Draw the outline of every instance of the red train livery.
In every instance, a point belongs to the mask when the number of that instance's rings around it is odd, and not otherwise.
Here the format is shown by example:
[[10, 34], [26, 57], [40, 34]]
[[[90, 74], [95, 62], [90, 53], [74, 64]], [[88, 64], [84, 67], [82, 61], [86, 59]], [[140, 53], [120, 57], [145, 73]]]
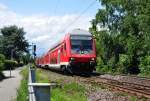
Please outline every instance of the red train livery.
[[96, 54], [95, 41], [93, 37], [92, 38], [92, 34], [87, 31], [79, 29], [74, 29], [76, 30], [73, 30], [64, 36], [62, 40], [61, 40], [51, 48], [50, 48], [48, 52], [43, 55], [43, 56], [36, 58], [36, 64], [37, 66], [51, 68], [58, 69], [65, 72], [76, 73], [89, 73], [93, 72], [94, 69], [95, 71], [96, 59]]

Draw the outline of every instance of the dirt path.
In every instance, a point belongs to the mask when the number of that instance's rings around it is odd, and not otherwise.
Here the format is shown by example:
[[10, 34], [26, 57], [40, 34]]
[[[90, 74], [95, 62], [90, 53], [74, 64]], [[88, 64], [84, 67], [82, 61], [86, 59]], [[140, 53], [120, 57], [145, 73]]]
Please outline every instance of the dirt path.
[[11, 74], [12, 74], [12, 76], [10, 79], [10, 72], [8, 71], [3, 71], [3, 72], [6, 77], [7, 78], [1, 81], [0, 82], [0, 101], [15, 101], [15, 100], [17, 93], [17, 89], [19, 86], [21, 78], [21, 75], [18, 73], [22, 70], [21, 69], [21, 68], [14, 70], [13, 70]]

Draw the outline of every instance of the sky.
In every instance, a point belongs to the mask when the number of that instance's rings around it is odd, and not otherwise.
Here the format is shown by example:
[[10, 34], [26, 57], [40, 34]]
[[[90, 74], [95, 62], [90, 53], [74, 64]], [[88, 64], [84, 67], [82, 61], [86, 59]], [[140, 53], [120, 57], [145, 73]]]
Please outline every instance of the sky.
[[101, 6], [98, 0], [0, 0], [0, 28], [2, 28], [5, 26], [16, 25], [19, 27], [23, 27], [25, 32], [26, 32], [25, 38], [27, 39], [30, 44], [33, 43], [37, 45], [37, 54], [38, 56], [42, 54], [48, 50], [52, 44], [53, 44], [57, 41], [62, 37], [64, 36], [64, 34], [72, 30], [73, 29], [79, 28], [87, 30], [90, 26], [90, 21], [94, 18], [96, 13]]

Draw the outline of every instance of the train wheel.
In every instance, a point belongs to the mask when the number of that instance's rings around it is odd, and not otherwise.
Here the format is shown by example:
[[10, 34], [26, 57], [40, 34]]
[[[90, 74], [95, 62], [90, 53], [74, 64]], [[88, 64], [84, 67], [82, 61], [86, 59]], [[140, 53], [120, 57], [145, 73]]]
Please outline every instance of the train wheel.
[[67, 71], [72, 74], [73, 74], [72, 69], [71, 67], [67, 67]]
[[48, 65], [45, 65], [44, 68], [48, 69]]
[[62, 66], [62, 68], [61, 69], [64, 74], [67, 74], [67, 71], [66, 66]]

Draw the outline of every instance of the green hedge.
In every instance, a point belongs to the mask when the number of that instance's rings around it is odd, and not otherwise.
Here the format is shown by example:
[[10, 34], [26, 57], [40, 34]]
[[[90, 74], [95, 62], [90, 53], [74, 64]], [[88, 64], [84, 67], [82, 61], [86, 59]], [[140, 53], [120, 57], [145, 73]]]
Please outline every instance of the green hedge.
[[3, 54], [0, 54], [0, 72], [4, 69], [4, 65], [5, 57]]
[[9, 68], [14, 69], [15, 69], [16, 66], [17, 68], [18, 64], [16, 61], [10, 60], [5, 60], [5, 62], [4, 66], [6, 70], [11, 69]]
[[140, 60], [140, 68], [139, 68], [142, 75], [146, 75], [150, 76], [150, 56], [144, 56], [146, 57], [142, 57]]
[[25, 64], [21, 61], [22, 62], [18, 63], [17, 67], [21, 67]]
[[130, 67], [129, 69], [130, 61], [131, 61], [129, 55], [121, 54], [119, 56], [119, 60], [117, 64], [116, 65], [117, 69], [116, 67], [116, 71], [117, 73], [121, 73], [125, 74], [129, 73], [129, 71]]
[[130, 68], [129, 69], [130, 61], [131, 61], [129, 55], [121, 54], [119, 55], [119, 59], [118, 63], [115, 63], [115, 57], [111, 57], [107, 62], [107, 63], [104, 64], [104, 63], [101, 57], [97, 57], [97, 68], [96, 66], [97, 71], [107, 73], [118, 73], [116, 74], [120, 73], [118, 74], [122, 73], [127, 74], [128, 73]]
[[97, 57], [97, 64], [96, 69], [97, 71], [105, 73], [106, 72], [112, 72], [112, 67], [109, 66], [104, 64], [103, 59], [102, 61], [101, 57]]

